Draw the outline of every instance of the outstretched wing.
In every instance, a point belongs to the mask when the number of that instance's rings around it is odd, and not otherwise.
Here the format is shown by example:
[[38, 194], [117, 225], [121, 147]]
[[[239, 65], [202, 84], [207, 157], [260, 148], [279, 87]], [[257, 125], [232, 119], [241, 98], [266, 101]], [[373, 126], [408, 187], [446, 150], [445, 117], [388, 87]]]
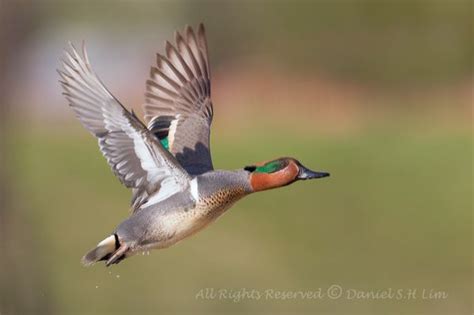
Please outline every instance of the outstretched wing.
[[201, 23], [196, 34], [191, 27], [187, 26], [183, 37], [179, 32], [175, 33], [176, 47], [166, 40], [166, 56], [157, 53], [157, 66], [151, 68], [150, 78], [146, 83], [146, 101], [144, 105], [145, 119], [148, 123], [148, 128], [169, 150], [190, 175], [198, 175], [213, 169], [209, 146], [210, 129], [213, 113], [210, 84], [210, 74], [207, 45], [204, 27]]
[[63, 70], [58, 71], [62, 79], [60, 82], [64, 90], [64, 94], [84, 127], [97, 137], [99, 141], [99, 147], [115, 174], [126, 187], [133, 188], [132, 206], [136, 210], [145, 202], [152, 193], [159, 191], [158, 195], [163, 199], [187, 188], [189, 184], [190, 175], [177, 163], [175, 158], [165, 149], [135, 115], [127, 110], [119, 102], [105, 87], [92, 70], [84, 46], [82, 58], [71, 44], [71, 51], [65, 53], [65, 60], [63, 60]]

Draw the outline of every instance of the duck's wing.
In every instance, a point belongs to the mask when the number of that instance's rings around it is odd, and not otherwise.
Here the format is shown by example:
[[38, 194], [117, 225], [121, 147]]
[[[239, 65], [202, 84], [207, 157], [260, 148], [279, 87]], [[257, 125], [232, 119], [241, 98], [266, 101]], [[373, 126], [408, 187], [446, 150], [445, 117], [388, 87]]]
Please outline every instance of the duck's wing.
[[58, 71], [62, 79], [60, 82], [64, 90], [64, 94], [84, 127], [97, 137], [100, 149], [117, 177], [126, 187], [133, 188], [132, 206], [135, 210], [141, 206], [153, 192], [157, 192], [164, 199], [178, 192], [185, 190], [189, 185], [190, 176], [133, 113], [128, 111], [105, 87], [91, 68], [84, 46], [82, 56], [79, 55], [75, 48], [71, 45], [70, 52], [66, 51], [63, 63], [63, 69]]
[[196, 34], [191, 27], [187, 26], [183, 36], [179, 32], [175, 33], [176, 46], [166, 41], [166, 55], [157, 54], [157, 65], [151, 68], [150, 78], [146, 83], [146, 101], [144, 105], [145, 119], [148, 123], [148, 128], [168, 149], [177, 159], [182, 166], [192, 175], [198, 175], [213, 169], [209, 146], [210, 130], [213, 114], [213, 108], [211, 98], [210, 73], [207, 44], [204, 27], [201, 23]]

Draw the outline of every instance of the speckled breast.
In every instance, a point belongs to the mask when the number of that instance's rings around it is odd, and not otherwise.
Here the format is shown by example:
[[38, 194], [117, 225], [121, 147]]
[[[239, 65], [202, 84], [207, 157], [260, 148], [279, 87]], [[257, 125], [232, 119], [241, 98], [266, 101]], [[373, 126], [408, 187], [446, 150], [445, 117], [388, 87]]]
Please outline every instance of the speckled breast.
[[196, 206], [202, 213], [203, 217], [212, 220], [216, 218], [220, 215], [226, 210], [230, 208], [234, 203], [246, 195], [245, 188], [233, 188], [232, 190], [228, 189], [223, 189], [218, 191], [214, 193], [209, 196], [203, 198], [198, 202]]
[[246, 195], [245, 189], [238, 188], [231, 190], [226, 189], [220, 190], [206, 197], [199, 200], [194, 209], [190, 210], [185, 214], [186, 218], [183, 218], [177, 229], [177, 233], [176, 237], [180, 239], [188, 237], [202, 229], [215, 220], [228, 209], [237, 201]]

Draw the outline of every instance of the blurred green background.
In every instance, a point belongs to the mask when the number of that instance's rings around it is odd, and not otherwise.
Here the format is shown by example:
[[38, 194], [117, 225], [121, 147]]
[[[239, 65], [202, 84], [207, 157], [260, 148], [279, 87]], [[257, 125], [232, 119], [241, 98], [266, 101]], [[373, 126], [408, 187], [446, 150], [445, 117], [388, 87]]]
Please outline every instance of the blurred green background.
[[[472, 1], [214, 1], [127, 1], [4, 1], [0, 3], [1, 20], [0, 135], [1, 144], [0, 169], [0, 314], [339, 314], [472, 314], [472, 61]], [[67, 41], [86, 41], [92, 66], [116, 97], [140, 114], [146, 77], [156, 52], [163, 51], [163, 41], [172, 38], [173, 31], [202, 21], [206, 25], [210, 51], [215, 114], [211, 138], [214, 164], [217, 168], [238, 168], [253, 162], [289, 155], [297, 158], [310, 168], [331, 171], [329, 179], [302, 183], [245, 198], [208, 229], [168, 249], [137, 256], [109, 269], [99, 265], [86, 269], [79, 264], [80, 257], [115, 228], [127, 216], [130, 193], [115, 178], [97, 148], [96, 140], [82, 128], [62, 97], [55, 70]], [[235, 298], [246, 291], [278, 290], [291, 292], [320, 290], [325, 295], [319, 299], [269, 299]], [[372, 293], [401, 289], [405, 298], [349, 298], [353, 291]], [[200, 298], [203, 289], [235, 293], [229, 297]], [[329, 287], [340, 286], [343, 295], [334, 300], [327, 296]], [[445, 299], [428, 293], [445, 292]]]

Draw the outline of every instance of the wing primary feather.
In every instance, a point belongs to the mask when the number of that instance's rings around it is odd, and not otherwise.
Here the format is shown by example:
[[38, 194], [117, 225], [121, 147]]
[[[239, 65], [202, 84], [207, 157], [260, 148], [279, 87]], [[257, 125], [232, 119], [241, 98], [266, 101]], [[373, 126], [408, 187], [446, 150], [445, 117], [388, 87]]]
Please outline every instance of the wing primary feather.
[[160, 76], [162, 78], [171, 86], [177, 91], [181, 90], [180, 89], [180, 85], [178, 84], [173, 80], [167, 76], [164, 72], [159, 69], [155, 67], [152, 67], [150, 72], [150, 76], [153, 78], [156, 75]]
[[186, 28], [186, 41], [185, 41], [187, 48], [188, 52], [191, 56], [193, 60], [193, 64], [195, 65], [197, 73], [197, 77], [203, 77], [204, 75], [204, 64], [199, 58], [199, 47], [197, 41], [196, 36], [192, 28], [188, 25]]
[[[194, 78], [194, 74], [182, 57], [177, 49], [168, 41], [166, 41], [166, 44], [165, 49], [167, 57], [171, 60], [172, 60], [174, 56], [179, 62], [181, 66], [182, 66], [188, 77], [188, 81]], [[177, 34], [177, 33], [178, 32], [174, 33]]]
[[209, 59], [208, 52], [208, 46], [206, 36], [205, 28], [203, 23], [200, 23], [199, 27], [198, 28], [198, 39], [201, 49], [202, 47], [203, 53], [203, 57], [205, 58], [207, 71], [208, 79], [211, 76]]
[[188, 81], [186, 79], [181, 72], [177, 70], [175, 66], [164, 56], [160, 54], [157, 54], [157, 65], [160, 65], [161, 62], [165, 63], [172, 71], [177, 77], [181, 82], [183, 84], [184, 84]]
[[172, 98], [176, 98], [180, 96], [175, 92], [171, 91], [171, 90], [166, 88], [154, 81], [154, 80], [151, 79], [146, 82], [149, 87], [151, 87], [155, 88], [160, 91], [166, 94]]
[[178, 50], [181, 54], [188, 55], [188, 57], [194, 69], [195, 77], [200, 77], [203, 75], [202, 74], [195, 58], [189, 46], [186, 41], [179, 32], [177, 32], [176, 39]]
[[[155, 100], [159, 102], [162, 102], [172, 106], [174, 103], [174, 101], [166, 98], [164, 98], [153, 93], [147, 92], [146, 91], [145, 95], [147, 98]], [[150, 104], [146, 104], [146, 106], [153, 106]]]
[[69, 73], [63, 72], [67, 79], [68, 79], [72, 82], [76, 83], [93, 95], [98, 98], [100, 99], [104, 96], [102, 95], [101, 95], [96, 91], [90, 87], [90, 86], [77, 70], [73, 69], [73, 65], [71, 65], [66, 61], [63, 60], [64, 69]]

